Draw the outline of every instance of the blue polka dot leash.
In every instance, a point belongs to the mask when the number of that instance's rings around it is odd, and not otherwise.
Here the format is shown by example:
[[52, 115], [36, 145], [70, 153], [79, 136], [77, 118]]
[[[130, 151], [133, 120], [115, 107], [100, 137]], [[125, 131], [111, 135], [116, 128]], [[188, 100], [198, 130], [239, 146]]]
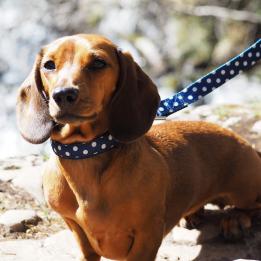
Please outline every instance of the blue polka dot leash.
[[[170, 98], [165, 99], [161, 101], [157, 113], [157, 117], [165, 117], [182, 109], [195, 102], [222, 85], [226, 82], [242, 72], [247, 70], [254, 66], [261, 58], [261, 38], [258, 41], [243, 52], [237, 56], [190, 85]], [[52, 140], [51, 145], [53, 150], [56, 155], [62, 158], [76, 160], [90, 158], [117, 147], [120, 143], [108, 133], [106, 133], [101, 136], [96, 138], [90, 142], [82, 142], [70, 144], [63, 144]]]
[[178, 111], [197, 101], [225, 83], [239, 74], [251, 68], [260, 60], [261, 56], [261, 39], [259, 39], [251, 46], [240, 54], [219, 67], [196, 81], [170, 98], [165, 99], [161, 101], [157, 114], [158, 117], [165, 117]]

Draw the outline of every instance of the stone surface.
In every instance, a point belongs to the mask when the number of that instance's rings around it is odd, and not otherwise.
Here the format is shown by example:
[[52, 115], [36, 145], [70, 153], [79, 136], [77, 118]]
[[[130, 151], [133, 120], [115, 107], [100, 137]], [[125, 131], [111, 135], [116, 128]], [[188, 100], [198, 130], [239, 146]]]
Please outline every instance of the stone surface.
[[42, 185], [42, 171], [44, 166], [42, 157], [34, 155], [30, 155], [28, 156], [19, 158], [13, 158], [1, 161], [0, 162], [0, 181], [11, 181], [13, 185], [14, 185], [23, 189], [30, 194], [39, 202], [43, 203], [44, 199]]
[[19, 209], [21, 210], [9, 210], [0, 216], [0, 224], [4, 225], [9, 228], [10, 232], [25, 232], [27, 228], [27, 225], [37, 225], [37, 224], [41, 219], [36, 213], [34, 210], [25, 210]]
[[36, 212], [33, 210], [9, 210], [0, 216], [0, 224], [8, 225], [12, 225], [24, 221], [32, 219], [36, 216], [37, 216]]
[[[71, 232], [67, 230], [64, 230], [46, 239], [38, 240], [23, 240], [0, 242], [0, 255], [1, 261], [42, 261], [51, 260], [76, 261], [80, 255], [79, 251]], [[158, 254], [156, 261], [188, 261], [192, 260], [199, 261], [214, 261], [249, 260], [260, 260], [260, 256], [249, 256], [248, 258], [250, 246], [253, 242], [250, 242], [249, 247], [245, 244], [225, 244], [220, 241], [213, 244], [186, 244], [183, 242], [173, 242], [170, 235], [163, 242]], [[190, 237], [194, 232], [189, 231], [186, 236], [189, 242]], [[109, 259], [102, 258], [102, 261], [109, 261]], [[243, 259], [239, 259], [240, 256], [244, 257]], [[261, 239], [261, 235], [259, 234], [259, 239]], [[252, 245], [253, 248], [258, 246]]]
[[[36, 261], [34, 260], [41, 261], [57, 261], [55, 260], [70, 261], [77, 260], [76, 256], [71, 253], [71, 247], [67, 246], [67, 248], [59, 248], [58, 244], [53, 245], [51, 248], [43, 246], [43, 240], [18, 240], [16, 241], [8, 241], [0, 243], [0, 253], [1, 261]], [[63, 237], [61, 240], [65, 240]]]
[[19, 175], [16, 175], [12, 181], [14, 185], [22, 188], [26, 191], [33, 195], [33, 197], [39, 201], [40, 202], [44, 202], [44, 198], [42, 186], [42, 180], [43, 166], [38, 166], [36, 167], [30, 167], [26, 168], [19, 172]]
[[261, 121], [256, 121], [258, 122], [255, 122], [251, 129], [251, 132], [259, 134], [261, 134]]

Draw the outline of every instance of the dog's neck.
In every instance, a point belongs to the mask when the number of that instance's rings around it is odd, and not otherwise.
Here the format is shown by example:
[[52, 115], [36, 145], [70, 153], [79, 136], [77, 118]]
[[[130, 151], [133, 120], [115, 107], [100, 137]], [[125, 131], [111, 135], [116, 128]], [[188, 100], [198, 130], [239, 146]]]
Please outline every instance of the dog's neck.
[[63, 169], [62, 173], [73, 191], [76, 197], [79, 206], [83, 207], [86, 202], [94, 206], [98, 204], [100, 196], [99, 193], [99, 188], [104, 179], [108, 178], [105, 173], [110, 172], [109, 169], [112, 164], [115, 153], [118, 153], [113, 150], [109, 152], [101, 154], [91, 158], [80, 160], [72, 160], [64, 159], [60, 157], [56, 157], [57, 164], [59, 169]]
[[[138, 157], [141, 138], [139, 140], [132, 143], [125, 144], [119, 143], [116, 148], [97, 155], [93, 155], [93, 157], [81, 159], [82, 160], [73, 160], [60, 157], [55, 157], [58, 168], [63, 170], [62, 172], [73, 191], [76, 196], [78, 204], [82, 206], [87, 202], [93, 206], [99, 204], [100, 196], [99, 190], [101, 183], [106, 182], [106, 179], [110, 179], [112, 176], [118, 174], [111, 167], [118, 165], [118, 169], [121, 166], [125, 166], [130, 170], [132, 165], [128, 162], [119, 162], [119, 155], [121, 155], [121, 161], [122, 159], [122, 155], [126, 155], [127, 159], [129, 151], [135, 152], [132, 157]], [[103, 116], [96, 121], [83, 124], [76, 126], [68, 124], [59, 128], [52, 134], [51, 139], [67, 145], [73, 143], [87, 143], [91, 144], [98, 137], [108, 130], [107, 117]], [[79, 173], [84, 173], [84, 175], [79, 175]], [[135, 148], [130, 150], [130, 147]]]
[[86, 122], [82, 124], [77, 125], [67, 124], [63, 126], [57, 126], [53, 133], [51, 137], [52, 141], [51, 143], [54, 153], [58, 156], [65, 159], [69, 159], [80, 160], [95, 157], [100, 154], [107, 152], [112, 149], [119, 146], [119, 142], [110, 135], [107, 130], [106, 118], [102, 115], [92, 122]]
[[[104, 178], [103, 175], [109, 167], [116, 151], [112, 150], [89, 158], [77, 160], [71, 160], [60, 156], [56, 157], [56, 163], [59, 167], [59, 169], [63, 169], [63, 174], [67, 181], [70, 185], [76, 196], [78, 204], [82, 206], [87, 202], [95, 205], [99, 200], [99, 194], [97, 190], [102, 179]], [[51, 139], [73, 149], [73, 144], [78, 143], [88, 143], [90, 144], [108, 130], [106, 118], [102, 115], [92, 122], [86, 122], [79, 125], [67, 124], [63, 126], [58, 126], [57, 130], [54, 130], [52, 134]], [[79, 175], [79, 173], [84, 173], [84, 175]]]
[[108, 130], [107, 116], [103, 113], [101, 113], [95, 120], [95, 121], [86, 122], [74, 124], [57, 125], [54, 129], [51, 135], [51, 139], [55, 141], [59, 142], [63, 144], [70, 144], [78, 142], [89, 142], [98, 137], [104, 133]]
[[126, 144], [120, 144], [117, 148], [88, 159], [78, 160], [71, 160], [55, 157], [56, 164], [58, 165], [58, 169], [62, 170], [62, 173], [73, 191], [76, 197], [79, 207], [83, 207], [87, 206], [91, 208], [94, 207], [100, 203], [102, 193], [101, 190], [102, 185], [108, 182], [113, 182], [115, 176], [122, 175], [122, 171], [114, 171], [123, 168], [125, 173], [132, 172], [135, 165], [134, 162], [137, 163], [140, 157], [140, 152], [144, 147], [144, 138], [141, 138], [134, 142]]

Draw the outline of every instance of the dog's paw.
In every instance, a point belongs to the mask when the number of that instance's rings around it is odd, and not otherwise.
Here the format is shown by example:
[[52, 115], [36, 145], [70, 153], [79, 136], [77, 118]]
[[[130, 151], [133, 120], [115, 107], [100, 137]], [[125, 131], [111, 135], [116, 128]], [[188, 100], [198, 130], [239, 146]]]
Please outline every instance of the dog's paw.
[[251, 215], [250, 215], [245, 211], [240, 210], [236, 209], [230, 209], [225, 213], [225, 217], [221, 220], [221, 232], [225, 240], [233, 242], [233, 241], [237, 241], [242, 239], [248, 234], [252, 224], [251, 219]]
[[200, 208], [199, 210], [192, 214], [181, 219], [179, 223], [179, 226], [189, 229], [194, 229], [199, 227], [203, 222], [204, 208]]

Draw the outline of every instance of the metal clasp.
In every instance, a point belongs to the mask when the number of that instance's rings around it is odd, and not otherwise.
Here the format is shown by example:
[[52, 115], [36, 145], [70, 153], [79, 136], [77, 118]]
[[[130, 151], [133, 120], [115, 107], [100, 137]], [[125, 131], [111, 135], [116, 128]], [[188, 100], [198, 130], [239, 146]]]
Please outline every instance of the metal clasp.
[[155, 120], [166, 120], [168, 118], [165, 116], [157, 116], [156, 115]]

